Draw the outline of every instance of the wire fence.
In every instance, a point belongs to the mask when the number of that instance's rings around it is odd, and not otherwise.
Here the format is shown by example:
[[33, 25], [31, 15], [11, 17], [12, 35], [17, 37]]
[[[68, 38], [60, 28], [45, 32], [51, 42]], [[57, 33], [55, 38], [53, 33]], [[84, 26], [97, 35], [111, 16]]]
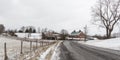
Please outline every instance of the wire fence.
[[[47, 40], [43, 40], [35, 39], [34, 40], [32, 39], [28, 40], [30, 39], [21, 38], [17, 38], [13, 37], [12, 38], [13, 39], [14, 38], [15, 40], [19, 40], [20, 44], [17, 45], [20, 45], [15, 47], [17, 48], [11, 48], [11, 51], [8, 51], [8, 49], [9, 45], [6, 44], [9, 44], [5, 42], [4, 45], [4, 54], [3, 59], [6, 60], [31, 60], [29, 59], [34, 60], [35, 60], [37, 56], [39, 56], [42, 51], [46, 51], [44, 50], [47, 49], [49, 45], [51, 45], [55, 43], [56, 41]], [[9, 37], [6, 38], [10, 38], [12, 37]]]

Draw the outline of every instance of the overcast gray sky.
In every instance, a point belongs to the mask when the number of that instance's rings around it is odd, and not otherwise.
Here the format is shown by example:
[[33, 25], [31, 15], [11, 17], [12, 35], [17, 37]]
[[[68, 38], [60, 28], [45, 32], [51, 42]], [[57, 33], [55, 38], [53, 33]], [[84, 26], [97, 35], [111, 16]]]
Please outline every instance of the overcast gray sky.
[[[18, 28], [22, 26], [27, 26], [32, 25], [38, 27], [44, 28], [45, 27], [49, 29], [54, 29], [52, 30], [60, 31], [62, 29], [66, 29], [70, 31], [74, 30], [74, 29], [78, 30], [83, 28], [87, 23], [88, 27], [94, 27], [89, 25], [91, 25], [90, 22], [91, 18], [92, 20], [91, 15], [91, 7], [95, 5], [96, 1], [97, 0], [0, 0], [0, 24], [4, 24], [7, 28]], [[95, 31], [95, 29], [92, 30]]]

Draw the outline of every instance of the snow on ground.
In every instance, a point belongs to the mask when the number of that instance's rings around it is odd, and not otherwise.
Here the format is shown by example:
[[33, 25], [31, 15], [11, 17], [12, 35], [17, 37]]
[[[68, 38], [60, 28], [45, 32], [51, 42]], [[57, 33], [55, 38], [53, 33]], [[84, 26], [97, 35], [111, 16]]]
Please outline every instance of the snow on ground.
[[[5, 60], [3, 59], [4, 57], [4, 45], [5, 41], [7, 45], [6, 44], [7, 48], [7, 50], [8, 58], [14, 58], [16, 55], [20, 54], [20, 50], [21, 42], [20, 40], [16, 40], [8, 38], [7, 38], [0, 36], [0, 60]], [[23, 42], [23, 52], [25, 52], [29, 51], [30, 47], [29, 49], [30, 43], [28, 42]], [[35, 44], [34, 42], [33, 46]], [[12, 60], [13, 60], [14, 59], [12, 59]]]
[[[39, 33], [31, 33], [31, 36], [28, 38], [33, 39], [41, 39], [41, 34]], [[19, 36], [17, 37], [23, 38], [28, 37], [28, 33], [14, 33]]]
[[62, 41], [61, 41], [57, 44], [58, 45], [54, 47], [54, 51], [52, 56], [51, 59], [52, 60], [60, 60], [60, 56], [59, 58], [60, 52], [60, 48], [59, 47]]
[[61, 42], [59, 42], [55, 44], [50, 47], [44, 52], [41, 54], [39, 60], [46, 60], [48, 58], [46, 58], [49, 53], [53, 53], [52, 54], [49, 60], [59, 60], [59, 56], [60, 52], [59, 50], [59, 46]]
[[48, 55], [52, 48], [53, 47], [51, 47], [49, 48], [43, 53], [41, 55], [39, 59], [40, 60], [46, 60], [47, 53]]
[[[120, 38], [111, 38], [113, 39], [100, 40], [91, 40], [84, 43], [86, 44], [96, 46], [106, 48], [117, 50], [120, 50]], [[83, 43], [83, 42], [82, 41], [82, 43]]]

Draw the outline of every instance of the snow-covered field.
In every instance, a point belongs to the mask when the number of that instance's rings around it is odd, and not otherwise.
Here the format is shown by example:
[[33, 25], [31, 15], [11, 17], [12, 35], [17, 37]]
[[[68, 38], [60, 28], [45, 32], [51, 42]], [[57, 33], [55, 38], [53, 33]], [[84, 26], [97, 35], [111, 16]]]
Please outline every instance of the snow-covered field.
[[[116, 50], [120, 50], [120, 38], [111, 38], [113, 39], [100, 40], [91, 40], [84, 43], [90, 45], [91, 45], [99, 47], [107, 48]], [[83, 43], [85, 42], [81, 42], [79, 43]]]
[[[0, 36], [0, 60], [4, 60], [4, 45], [5, 41], [7, 45], [6, 44], [7, 48], [8, 59], [9, 58], [12, 60], [19, 54], [20, 54], [20, 50], [21, 42], [20, 40], [16, 40], [4, 37]], [[23, 42], [23, 53], [31, 51], [30, 50], [30, 43], [28, 42]], [[35, 43], [33, 43], [33, 46], [35, 46]]]
[[[41, 39], [41, 33], [31, 33], [31, 36], [28, 38], [33, 39]], [[28, 37], [28, 33], [15, 33], [18, 37], [23, 38]]]

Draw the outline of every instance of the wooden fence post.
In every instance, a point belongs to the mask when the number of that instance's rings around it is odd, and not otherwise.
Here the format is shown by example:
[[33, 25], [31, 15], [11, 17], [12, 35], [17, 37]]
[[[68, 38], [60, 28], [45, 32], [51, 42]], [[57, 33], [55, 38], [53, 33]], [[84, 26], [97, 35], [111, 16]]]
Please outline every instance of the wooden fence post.
[[30, 41], [30, 53], [32, 50], [32, 41]]
[[21, 40], [21, 49], [20, 54], [24, 53], [23, 52], [23, 40]]
[[46, 42], [46, 45], [48, 45], [48, 42]]
[[45, 44], [46, 47], [46, 42], [44, 42]]
[[38, 43], [37, 38], [36, 41], [36, 48], [37, 50]]
[[49, 45], [49, 42], [47, 42], [47, 45]]
[[8, 60], [7, 52], [6, 43], [4, 43], [4, 53], [5, 57], [4, 55], [4, 60]]
[[42, 42], [42, 48], [43, 46], [43, 40]]
[[39, 39], [39, 44], [41, 47], [41, 41]]
[[50, 42], [48, 42], [48, 45], [50, 45]]

